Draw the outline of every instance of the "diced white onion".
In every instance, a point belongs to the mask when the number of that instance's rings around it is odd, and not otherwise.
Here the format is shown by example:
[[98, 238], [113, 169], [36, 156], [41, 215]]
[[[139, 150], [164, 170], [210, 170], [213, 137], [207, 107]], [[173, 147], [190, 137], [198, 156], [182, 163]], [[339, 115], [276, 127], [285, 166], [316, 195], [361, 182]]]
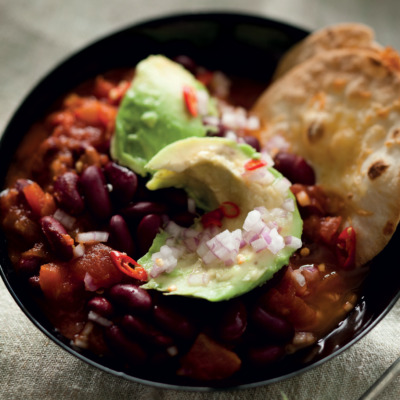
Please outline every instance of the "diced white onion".
[[283, 238], [278, 232], [276, 228], [274, 228], [270, 230], [271, 243], [268, 245], [268, 249], [274, 254], [276, 254], [285, 247], [284, 239]]
[[100, 325], [105, 327], [109, 327], [114, 324], [109, 320], [94, 312], [95, 311], [90, 311], [88, 315], [88, 320], [92, 321]]
[[256, 130], [260, 128], [260, 121], [258, 117], [254, 116], [249, 116], [246, 123], [246, 129], [251, 130]]
[[284, 239], [286, 246], [294, 249], [298, 249], [301, 248], [302, 244], [301, 238], [300, 240], [299, 238], [292, 236], [286, 236]]
[[93, 278], [87, 271], [84, 277], [84, 279], [85, 289], [92, 292], [98, 290], [101, 286], [95, 283]]
[[286, 198], [283, 202], [282, 206], [284, 210], [288, 211], [289, 212], [294, 212], [295, 208], [295, 206], [294, 199], [290, 198]]
[[198, 90], [196, 91], [197, 99], [197, 109], [200, 116], [205, 116], [208, 114], [209, 96], [206, 90]]
[[196, 212], [196, 205], [195, 200], [189, 197], [188, 200], [188, 211], [193, 214], [197, 213]]
[[260, 234], [264, 228], [265, 224], [262, 220], [260, 211], [256, 210], [252, 210], [247, 215], [243, 225], [243, 229], [248, 232], [252, 232], [256, 234]]
[[76, 241], [80, 243], [104, 242], [106, 242], [107, 241], [109, 237], [109, 233], [104, 231], [90, 231], [88, 232], [82, 232], [77, 234], [76, 237]]
[[79, 245], [74, 246], [73, 250], [73, 254], [75, 258], [77, 258], [83, 256], [85, 252], [85, 248], [83, 244], [81, 243], [77, 244]]
[[302, 274], [300, 270], [294, 270], [292, 274], [295, 279], [300, 286], [303, 287], [305, 286], [306, 282], [305, 278]]
[[169, 221], [166, 226], [165, 229], [165, 231], [173, 237], [176, 238], [180, 237], [180, 236], [182, 232], [185, 228], [182, 227], [177, 224], [173, 221]]
[[277, 180], [274, 185], [276, 186], [275, 187], [282, 195], [286, 196], [289, 189], [291, 185], [290, 181], [286, 178], [284, 178]]
[[57, 209], [53, 215], [53, 217], [61, 223], [66, 229], [70, 230], [73, 228], [76, 221], [76, 218], [68, 214], [62, 210], [61, 209]]

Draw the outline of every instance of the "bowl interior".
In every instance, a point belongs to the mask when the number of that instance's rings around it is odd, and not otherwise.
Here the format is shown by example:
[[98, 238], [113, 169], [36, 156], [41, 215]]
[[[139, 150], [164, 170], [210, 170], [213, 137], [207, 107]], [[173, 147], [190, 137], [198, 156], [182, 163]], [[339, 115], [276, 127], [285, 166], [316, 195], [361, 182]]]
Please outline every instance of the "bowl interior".
[[[199, 14], [195, 15], [180, 15], [156, 20], [131, 27], [104, 38], [77, 53], [58, 66], [35, 87], [17, 110], [6, 129], [0, 143], [0, 155], [1, 185], [4, 186], [4, 173], [8, 168], [15, 150], [32, 123], [39, 119], [58, 98], [82, 82], [108, 70], [123, 67], [131, 67], [150, 54], [163, 54], [170, 57], [185, 54], [195, 59], [198, 64], [241, 77], [251, 78], [267, 85], [278, 60], [287, 49], [307, 35], [304, 30], [271, 20], [236, 14]], [[224, 387], [247, 387], [270, 383], [304, 371], [323, 362], [344, 350], [366, 333], [384, 316], [400, 296], [400, 270], [393, 261], [396, 255], [395, 249], [400, 240], [398, 231], [388, 246], [372, 263], [371, 271], [364, 283], [358, 305], [336, 329], [313, 346], [297, 353], [272, 369], [261, 369], [257, 373], [243, 374], [237, 379], [223, 382]], [[1, 274], [10, 292], [18, 304], [37, 327], [62, 347], [79, 358], [108, 372], [139, 382], [177, 389], [211, 390], [209, 387], [182, 381], [165, 371], [159, 374], [152, 371], [126, 371], [95, 356], [72, 348], [68, 342], [58, 335], [40, 310], [30, 298], [25, 287], [14, 273], [7, 255], [5, 237], [1, 234], [0, 252]]]

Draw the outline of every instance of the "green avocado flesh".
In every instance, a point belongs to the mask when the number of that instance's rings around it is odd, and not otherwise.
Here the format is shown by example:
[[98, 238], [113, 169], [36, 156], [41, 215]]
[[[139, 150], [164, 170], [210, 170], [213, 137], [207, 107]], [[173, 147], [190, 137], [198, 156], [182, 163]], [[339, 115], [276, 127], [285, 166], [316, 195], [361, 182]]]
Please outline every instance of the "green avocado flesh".
[[[206, 129], [203, 125], [201, 115], [193, 116], [189, 111], [184, 99], [183, 91], [185, 87], [189, 87], [198, 92], [204, 91], [207, 100], [208, 95], [204, 86], [180, 65], [160, 55], [149, 57], [138, 64], [132, 84], [123, 99], [116, 118], [116, 129], [111, 145], [111, 157], [142, 176], [146, 175], [145, 165], [158, 151], [174, 141], [189, 137], [201, 137], [206, 135]], [[208, 100], [208, 110], [210, 114], [215, 113], [215, 105]]]
[[[279, 172], [265, 165], [252, 171], [245, 167], [249, 161], [261, 157], [250, 146], [242, 145], [224, 138], [197, 138], [193, 137], [177, 141], [165, 147], [154, 156], [145, 167], [156, 172], [146, 186], [150, 189], [155, 190], [171, 186], [185, 189], [189, 195], [196, 201], [196, 205], [206, 211], [214, 210], [226, 202], [235, 203], [240, 209], [239, 215], [221, 220], [222, 226], [209, 236], [213, 241], [216, 234], [222, 233], [230, 238], [232, 234], [247, 235], [244, 226], [247, 217], [260, 211], [264, 222], [279, 232], [278, 243], [284, 243], [278, 251], [255, 248], [250, 241], [243, 245], [243, 239], [239, 248], [232, 252], [232, 260], [227, 263], [217, 257], [211, 261], [200, 256], [195, 248], [191, 250], [184, 238], [188, 231], [195, 238], [209, 237], [199, 217], [190, 229], [181, 229], [179, 233], [172, 233], [167, 229], [158, 234], [149, 252], [138, 261], [147, 271], [150, 278], [143, 288], [154, 289], [173, 295], [193, 296], [213, 301], [226, 300], [245, 293], [269, 280], [277, 271], [287, 264], [290, 256], [301, 244], [302, 222], [293, 196], [289, 188], [290, 184]], [[171, 270], [158, 273], [154, 272], [163, 264], [163, 249], [177, 250], [176, 256], [177, 264]], [[297, 246], [289, 245], [293, 237], [297, 238]]]

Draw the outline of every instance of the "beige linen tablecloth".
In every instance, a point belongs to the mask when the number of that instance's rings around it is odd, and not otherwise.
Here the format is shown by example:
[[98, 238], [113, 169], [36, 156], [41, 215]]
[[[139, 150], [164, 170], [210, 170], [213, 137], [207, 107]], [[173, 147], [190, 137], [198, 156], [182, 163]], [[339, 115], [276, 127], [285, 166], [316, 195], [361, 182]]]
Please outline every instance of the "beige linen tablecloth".
[[[35, 82], [66, 56], [95, 39], [129, 24], [154, 17], [178, 12], [215, 11], [240, 11], [275, 18], [311, 29], [338, 22], [355, 21], [367, 23], [375, 29], [380, 42], [400, 49], [400, 36], [398, 32], [398, 19], [400, 15], [400, 5], [399, 1], [347, 0], [295, 0], [199, 1], [193, 4], [183, 0], [146, 1], [132, 0], [93, 1], [75, 0], [62, 1], [48, 0], [0, 0], [0, 131], [2, 132], [13, 111]], [[315, 399], [350, 400], [357, 399], [400, 355], [400, 303], [364, 338], [346, 352], [317, 368], [294, 378], [266, 387], [235, 392], [207, 393], [180, 392], [160, 390], [126, 381], [102, 372], [80, 361], [62, 350], [38, 330], [19, 309], [0, 279], [0, 399], [175, 399], [190, 400], [211, 399], [282, 399], [283, 393], [291, 400]], [[379, 399], [392, 400], [400, 398], [400, 380], [398, 379], [380, 395]]]

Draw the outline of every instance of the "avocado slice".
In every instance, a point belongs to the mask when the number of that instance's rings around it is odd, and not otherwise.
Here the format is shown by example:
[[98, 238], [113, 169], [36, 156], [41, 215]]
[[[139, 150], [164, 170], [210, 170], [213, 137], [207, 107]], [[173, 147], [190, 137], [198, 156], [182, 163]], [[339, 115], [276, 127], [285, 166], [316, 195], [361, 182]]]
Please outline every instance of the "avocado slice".
[[[148, 253], [138, 261], [147, 271], [151, 278], [143, 287], [149, 289], [155, 289], [173, 295], [193, 296], [213, 301], [226, 300], [245, 293], [269, 280], [277, 271], [287, 264], [290, 256], [301, 245], [302, 221], [298, 211], [294, 197], [290, 190], [290, 182], [277, 171], [267, 166], [252, 169], [246, 168], [252, 160], [260, 159], [260, 155], [249, 146], [223, 138], [210, 138], [189, 138], [174, 142], [163, 149], [151, 159], [146, 168], [157, 171], [147, 185], [149, 189], [154, 190], [172, 186], [185, 189], [195, 200], [197, 205], [207, 211], [213, 210], [224, 204], [236, 204], [240, 211], [239, 215], [223, 218], [219, 228], [204, 228], [200, 217], [190, 229], [167, 229], [157, 235]], [[261, 236], [254, 237], [255, 231], [249, 228], [249, 219], [255, 215], [261, 218], [275, 238], [271, 242], [278, 247], [261, 249], [252, 242]], [[161, 273], [164, 257], [172, 253], [176, 260], [176, 264]], [[226, 246], [231, 257], [230, 261], [223, 257], [215, 257], [214, 252], [218, 254]], [[221, 248], [218, 244], [209, 255], [204, 256], [204, 248], [209, 248], [219, 241], [225, 244]], [[198, 248], [193, 248], [193, 239], [198, 244]], [[187, 238], [192, 238], [190, 247]]]
[[203, 84], [196, 80], [192, 74], [178, 64], [161, 55], [153, 55], [140, 62], [137, 66], [131, 86], [128, 90], [123, 99], [116, 118], [116, 129], [111, 144], [111, 156], [121, 164], [126, 166], [142, 176], [146, 176], [145, 164], [161, 149], [170, 143], [188, 137], [198, 137], [205, 136], [207, 131], [203, 125], [201, 115], [193, 116], [188, 109], [184, 99], [183, 89], [189, 87], [197, 93], [204, 92], [202, 97], [206, 99], [207, 114], [216, 114], [215, 105], [208, 95], [207, 91]]

